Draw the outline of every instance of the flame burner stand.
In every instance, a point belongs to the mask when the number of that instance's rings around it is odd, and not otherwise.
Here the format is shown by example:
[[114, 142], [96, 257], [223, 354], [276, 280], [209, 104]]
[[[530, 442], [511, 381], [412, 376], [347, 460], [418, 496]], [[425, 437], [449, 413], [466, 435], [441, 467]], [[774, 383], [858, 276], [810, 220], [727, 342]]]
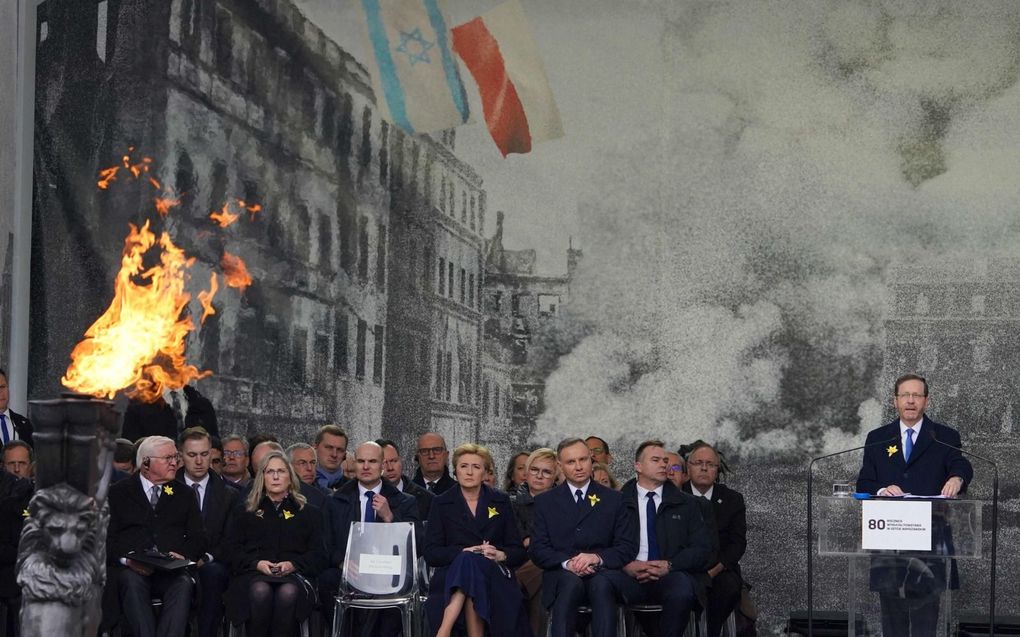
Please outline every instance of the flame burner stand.
[[20, 540], [17, 581], [22, 588], [21, 633], [24, 637], [93, 636], [97, 634], [101, 617], [102, 592], [106, 579], [106, 535], [109, 516], [106, 496], [110, 481], [116, 436], [120, 429], [122, 415], [111, 402], [74, 394], [65, 394], [61, 399], [29, 402], [29, 416], [35, 428], [36, 492], [30, 503]]

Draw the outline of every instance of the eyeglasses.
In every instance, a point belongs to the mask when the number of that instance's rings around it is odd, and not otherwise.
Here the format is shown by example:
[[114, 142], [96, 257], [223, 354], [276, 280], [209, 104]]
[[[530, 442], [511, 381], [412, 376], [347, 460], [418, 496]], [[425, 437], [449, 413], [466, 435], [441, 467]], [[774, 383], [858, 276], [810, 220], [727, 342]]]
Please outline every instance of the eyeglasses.
[[264, 475], [275, 477], [282, 477], [288, 473], [287, 469], [266, 469], [263, 471]]
[[678, 464], [673, 464], [668, 467], [669, 470], [675, 472], [683, 472], [684, 470], [683, 466], [682, 466]]
[[180, 461], [180, 456], [176, 454], [172, 455], [162, 456], [151, 456], [147, 457], [151, 460], [156, 459], [162, 460], [167, 463], [176, 463]]
[[592, 454], [601, 454], [605, 451], [603, 447], [590, 447], [589, 449]]
[[714, 462], [706, 461], [690, 461], [688, 464], [689, 467], [699, 468], [703, 468], [707, 470], [719, 469], [719, 464]]
[[240, 458], [245, 456], [248, 454], [242, 450], [225, 450], [222, 455], [226, 458]]
[[554, 471], [549, 469], [541, 469], [537, 467], [533, 467], [528, 470], [531, 475], [550, 477], [554, 475]]
[[436, 446], [438, 447], [420, 448], [417, 450], [418, 454], [423, 455], [437, 455], [442, 453], [447, 450], [442, 446]]
[[897, 398], [905, 400], [911, 398], [917, 400], [928, 397], [924, 394], [911, 392], [909, 393], [904, 393], [896, 394]]

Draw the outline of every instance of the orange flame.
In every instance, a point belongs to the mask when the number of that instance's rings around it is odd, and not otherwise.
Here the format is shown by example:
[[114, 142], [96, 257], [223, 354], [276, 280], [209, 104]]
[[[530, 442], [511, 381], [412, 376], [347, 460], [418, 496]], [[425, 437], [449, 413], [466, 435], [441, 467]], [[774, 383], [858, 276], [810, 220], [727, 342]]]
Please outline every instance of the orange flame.
[[244, 200], [237, 200], [240, 207], [248, 211], [250, 215], [250, 220], [254, 221], [256, 213], [261, 212], [262, 208], [260, 204], [256, 203], [248, 204]]
[[139, 229], [132, 225], [126, 239], [121, 265], [115, 281], [114, 297], [109, 307], [85, 332], [85, 338], [77, 344], [71, 355], [72, 362], [61, 382], [72, 390], [100, 397], [113, 398], [117, 391], [130, 387], [127, 395], [152, 403], [167, 389], [179, 389], [191, 380], [211, 375], [211, 371], [202, 371], [187, 363], [184, 356], [187, 334], [195, 329], [190, 316], [180, 316], [190, 301], [190, 294], [185, 291], [186, 270], [195, 261], [174, 244], [166, 232], [159, 236], [159, 264], [143, 271], [143, 256], [158, 243], [147, 222]]
[[239, 289], [242, 293], [252, 283], [252, 279], [247, 269], [245, 262], [239, 257], [228, 252], [224, 251], [220, 264], [227, 286]]
[[159, 215], [164, 218], [168, 215], [170, 208], [179, 206], [182, 200], [178, 197], [173, 197], [170, 193], [165, 196], [154, 198], [155, 208]]
[[223, 205], [221, 210], [210, 213], [209, 217], [222, 228], [226, 228], [238, 220], [240, 214], [231, 213], [229, 210], [230, 203], [228, 202]]
[[216, 274], [212, 272], [210, 280], [210, 288], [209, 292], [203, 291], [198, 292], [198, 298], [203, 308], [203, 314], [199, 322], [203, 324], [208, 316], [216, 313], [215, 309], [212, 304], [212, 300], [218, 290], [218, 286]]

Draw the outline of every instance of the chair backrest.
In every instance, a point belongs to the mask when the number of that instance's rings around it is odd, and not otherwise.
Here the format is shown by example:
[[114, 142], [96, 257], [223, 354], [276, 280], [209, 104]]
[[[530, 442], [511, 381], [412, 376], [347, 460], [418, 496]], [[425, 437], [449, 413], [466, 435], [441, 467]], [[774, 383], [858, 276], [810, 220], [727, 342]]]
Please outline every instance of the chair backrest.
[[417, 594], [417, 557], [414, 524], [409, 522], [376, 523], [352, 522], [343, 567], [343, 576], [340, 593], [381, 597], [400, 597]]

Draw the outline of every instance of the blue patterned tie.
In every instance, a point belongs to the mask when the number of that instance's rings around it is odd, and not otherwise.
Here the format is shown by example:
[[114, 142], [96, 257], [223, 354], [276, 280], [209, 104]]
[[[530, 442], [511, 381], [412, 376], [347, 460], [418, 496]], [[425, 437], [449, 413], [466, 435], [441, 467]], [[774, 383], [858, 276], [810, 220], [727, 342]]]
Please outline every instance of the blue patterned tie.
[[646, 517], [646, 529], [648, 545], [648, 553], [647, 560], [650, 561], [661, 559], [656, 530], [656, 517], [655, 492], [647, 492]]
[[907, 436], [904, 448], [904, 456], [906, 461], [909, 462], [912, 452], [914, 444], [913, 441], [913, 434], [915, 433], [913, 429], [908, 427], [906, 431]]
[[365, 511], [363, 518], [364, 522], [370, 523], [375, 521], [375, 516], [372, 504], [375, 492], [370, 490], [365, 493], [366, 500]]
[[0, 414], [0, 429], [2, 429], [2, 433], [3, 443], [5, 447], [11, 440], [7, 430], [6, 416], [4, 414]]

